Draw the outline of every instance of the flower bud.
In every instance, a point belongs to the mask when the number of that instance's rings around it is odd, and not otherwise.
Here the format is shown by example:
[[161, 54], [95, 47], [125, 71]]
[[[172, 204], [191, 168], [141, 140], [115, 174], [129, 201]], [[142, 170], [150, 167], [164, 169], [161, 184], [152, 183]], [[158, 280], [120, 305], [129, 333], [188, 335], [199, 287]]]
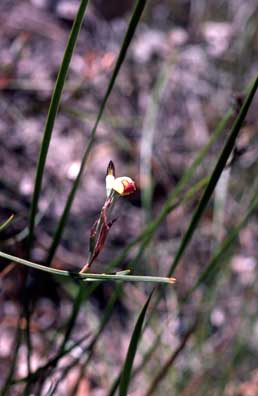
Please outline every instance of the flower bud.
[[113, 184], [115, 179], [115, 169], [114, 165], [112, 161], [110, 161], [108, 167], [107, 166], [106, 183], [106, 193], [108, 198], [110, 194], [111, 193]]

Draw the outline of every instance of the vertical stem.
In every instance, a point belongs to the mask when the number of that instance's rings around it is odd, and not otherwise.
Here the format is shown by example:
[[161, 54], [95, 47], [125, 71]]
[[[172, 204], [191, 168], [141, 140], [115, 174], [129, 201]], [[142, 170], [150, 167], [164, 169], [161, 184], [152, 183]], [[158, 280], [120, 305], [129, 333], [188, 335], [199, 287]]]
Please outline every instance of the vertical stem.
[[30, 256], [31, 249], [34, 235], [35, 219], [38, 207], [38, 203], [41, 189], [46, 160], [55, 120], [58, 110], [64, 85], [67, 75], [71, 59], [81, 27], [88, 2], [88, 0], [81, 0], [80, 6], [72, 27], [72, 28], [64, 54], [63, 60], [61, 64], [51, 100], [45, 126], [40, 152], [38, 159], [33, 195], [29, 220], [29, 233], [27, 246], [28, 250], [28, 256]]

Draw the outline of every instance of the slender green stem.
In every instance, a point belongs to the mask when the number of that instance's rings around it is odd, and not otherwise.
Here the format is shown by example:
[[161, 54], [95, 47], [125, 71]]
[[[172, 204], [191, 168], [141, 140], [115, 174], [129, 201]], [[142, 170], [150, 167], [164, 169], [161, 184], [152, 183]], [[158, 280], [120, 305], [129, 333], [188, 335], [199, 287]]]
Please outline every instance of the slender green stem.
[[4, 230], [11, 222], [13, 219], [14, 215], [11, 215], [5, 222], [0, 225], [0, 232]]
[[58, 110], [64, 85], [72, 56], [76, 43], [81, 27], [88, 2], [88, 0], [81, 0], [80, 6], [72, 27], [72, 29], [68, 40], [63, 59], [61, 64], [51, 100], [45, 126], [40, 152], [38, 159], [33, 196], [31, 206], [29, 222], [28, 251], [30, 253], [34, 235], [35, 219], [36, 213], [37, 215], [38, 203], [40, 194], [47, 155], [55, 120]]
[[118, 274], [93, 274], [89, 273], [85, 274], [76, 273], [63, 270], [59, 270], [42, 265], [10, 255], [0, 251], [0, 257], [13, 261], [17, 263], [39, 270], [50, 273], [53, 275], [58, 275], [64, 277], [69, 277], [72, 279], [80, 280], [85, 282], [93, 280], [108, 281], [119, 281], [142, 282], [147, 282], [160, 283], [173, 284], [176, 279], [172, 278], [152, 276], [143, 276]]
[[26, 359], [27, 361], [27, 368], [29, 375], [31, 372], [31, 359], [32, 353], [33, 347], [32, 349], [31, 330], [30, 331], [31, 323], [31, 316], [32, 308], [30, 302], [30, 300], [27, 306], [24, 306], [24, 312], [26, 321], [25, 332], [25, 338], [27, 349], [26, 353], [27, 353]]
[[210, 199], [223, 170], [225, 167], [228, 159], [234, 147], [236, 139], [239, 133], [244, 121], [257, 89], [258, 85], [258, 76], [257, 76], [240, 110], [239, 114], [234, 123], [228, 138], [214, 169], [210, 178], [208, 185], [205, 190], [197, 208], [193, 215], [192, 219], [188, 228], [182, 240], [178, 250], [168, 273], [168, 277], [173, 273], [177, 266], [197, 227], [207, 205]]
[[[142, 371], [145, 366], [150, 360], [152, 355], [160, 344], [160, 333], [155, 339], [151, 347], [145, 354], [142, 361], [132, 372], [131, 379], [133, 379], [138, 373], [142, 372]], [[119, 385], [122, 370], [122, 368], [113, 382], [107, 394], [107, 396], [113, 396], [115, 393]]]
[[119, 396], [123, 396], [127, 395], [128, 390], [135, 356], [137, 351], [138, 345], [142, 334], [142, 330], [143, 324], [147, 310], [149, 304], [153, 293], [153, 291], [148, 298], [144, 306], [139, 315], [134, 328], [130, 341], [125, 361], [121, 373], [119, 387]]

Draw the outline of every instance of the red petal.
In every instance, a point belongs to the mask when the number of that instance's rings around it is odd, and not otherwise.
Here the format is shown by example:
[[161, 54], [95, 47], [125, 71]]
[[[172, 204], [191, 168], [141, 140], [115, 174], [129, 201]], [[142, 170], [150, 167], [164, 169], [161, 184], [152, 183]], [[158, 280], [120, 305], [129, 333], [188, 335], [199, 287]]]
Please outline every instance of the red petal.
[[134, 182], [133, 181], [129, 182], [128, 180], [124, 179], [123, 181], [122, 179], [122, 183], [124, 187], [124, 190], [123, 195], [127, 195], [131, 194], [136, 191], [136, 187]]

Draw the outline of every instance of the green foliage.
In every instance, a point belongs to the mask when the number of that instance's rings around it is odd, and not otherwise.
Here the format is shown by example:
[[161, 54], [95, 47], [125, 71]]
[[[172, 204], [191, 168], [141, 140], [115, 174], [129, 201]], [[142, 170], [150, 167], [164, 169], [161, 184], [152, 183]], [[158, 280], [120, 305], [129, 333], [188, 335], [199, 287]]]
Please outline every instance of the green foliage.
[[[70, 314], [62, 332], [61, 342], [56, 350], [54, 356], [36, 370], [32, 371], [30, 359], [32, 352], [30, 321], [32, 312], [28, 309], [23, 311], [18, 321], [10, 367], [1, 391], [2, 396], [11, 394], [11, 386], [18, 384], [25, 383], [24, 396], [31, 394], [34, 385], [38, 386], [38, 395], [42, 394], [45, 373], [51, 375], [61, 371], [60, 376], [47, 395], [54, 395], [63, 377], [76, 365], [81, 366], [81, 375], [74, 387], [73, 394], [76, 394], [81, 376], [85, 375], [103, 335], [113, 314], [115, 304], [124, 292], [125, 282], [132, 282], [131, 287], [142, 282], [166, 286], [157, 289], [149, 316], [147, 311], [152, 295], [146, 301], [138, 317], [131, 336], [125, 361], [106, 395], [111, 396], [118, 392], [119, 396], [127, 396], [130, 383], [138, 374], [143, 372], [159, 348], [161, 349], [160, 367], [147, 388], [142, 394], [148, 396], [152, 395], [167, 376], [178, 358], [189, 346], [188, 340], [193, 334], [198, 340], [192, 348], [201, 349], [210, 333], [208, 316], [217, 294], [219, 281], [225, 279], [227, 275], [223, 267], [241, 231], [255, 212], [258, 202], [258, 188], [255, 182], [248, 200], [243, 200], [242, 211], [237, 223], [230, 228], [221, 243], [217, 244], [206, 264], [181, 299], [177, 298], [183, 310], [188, 307], [195, 291], [205, 289], [198, 308], [193, 307], [194, 325], [187, 325], [177, 347], [174, 347], [165, 360], [162, 355], [162, 324], [154, 319], [160, 302], [165, 302], [164, 297], [174, 293], [174, 288], [167, 287], [176, 281], [170, 276], [175, 272], [202, 220], [223, 172], [227, 169], [229, 159], [236, 146], [237, 139], [242, 128], [258, 87], [258, 76], [253, 81], [243, 103], [237, 111], [229, 110], [218, 124], [208, 141], [200, 150], [191, 164], [185, 171], [175, 187], [170, 191], [159, 211], [155, 216], [152, 210], [153, 198], [153, 190], [151, 168], [153, 151], [155, 123], [158, 116], [160, 103], [168, 81], [170, 68], [175, 59], [170, 59], [158, 76], [146, 115], [142, 134], [141, 173], [142, 178], [148, 176], [149, 184], [141, 191], [143, 209], [145, 213], [146, 224], [143, 230], [125, 246], [120, 255], [110, 262], [106, 273], [79, 273], [51, 268], [51, 264], [63, 235], [70, 212], [91, 152], [94, 145], [99, 124], [103, 118], [107, 104], [135, 33], [144, 12], [147, 0], [138, 0], [130, 18], [113, 71], [96, 115], [88, 140], [85, 144], [78, 174], [72, 185], [52, 239], [43, 265], [0, 251], [0, 257], [10, 262], [28, 267], [39, 272], [45, 272], [56, 279], [60, 287], [71, 283], [75, 290]], [[38, 214], [38, 208], [48, 151], [52, 136], [53, 130], [70, 64], [88, 4], [88, 0], [81, 0], [71, 31], [60, 67], [49, 108], [38, 159], [28, 227], [24, 230], [28, 233], [27, 244], [29, 257], [34, 241], [35, 228]], [[155, 276], [131, 275], [131, 270], [141, 263], [150, 246], [154, 246], [155, 235], [170, 213], [179, 207], [190, 203], [202, 193], [184, 234], [180, 239], [178, 248], [170, 266], [167, 277]], [[90, 297], [102, 282], [111, 282], [112, 292], [94, 334], [88, 341], [89, 334], [84, 335], [77, 341], [71, 343], [79, 314], [84, 304], [88, 303]], [[210, 150], [215, 147], [233, 116], [235, 119], [222, 150], [210, 175], [199, 176], [197, 171], [204, 164]], [[28, 374], [21, 378], [16, 378], [15, 370], [23, 335], [21, 319], [26, 311], [25, 339], [28, 352], [27, 364]], [[156, 336], [138, 366], [132, 369], [143, 331], [152, 325]], [[60, 370], [57, 366], [63, 357], [69, 354], [79, 345], [82, 349], [82, 354]], [[238, 347], [232, 355], [234, 364], [239, 364], [248, 352], [239, 334]], [[130, 270], [111, 272], [124, 261], [130, 253]], [[218, 388], [222, 392], [231, 373], [228, 366]], [[183, 388], [180, 377], [185, 381], [184, 373], [180, 374], [173, 387], [176, 395], [178, 390]], [[100, 224], [108, 232], [110, 225], [106, 224], [105, 212], [101, 211]], [[0, 233], [11, 223], [13, 215], [0, 226]], [[200, 392], [204, 394], [209, 387], [208, 379], [202, 385]], [[98, 238], [102, 230], [96, 226]], [[199, 317], [204, 318], [200, 325]], [[254, 313], [252, 321], [257, 319]], [[148, 149], [146, 155], [146, 140]]]
[[258, 74], [250, 89], [243, 104], [237, 117], [233, 125], [230, 133], [228, 138], [215, 167], [208, 184], [198, 205], [193, 215], [192, 219], [188, 228], [182, 240], [178, 250], [172, 264], [171, 268], [169, 272], [169, 277], [173, 273], [177, 266], [183, 254], [195, 231], [214, 190], [222, 173], [226, 166], [228, 160], [231, 153], [234, 148], [235, 142], [246, 117], [249, 108], [252, 102], [258, 87]]
[[38, 160], [36, 175], [35, 179], [34, 190], [31, 207], [29, 226], [28, 247], [29, 251], [30, 251], [33, 240], [35, 221], [41, 189], [47, 155], [54, 125], [60, 102], [63, 89], [71, 60], [78, 36], [80, 31], [88, 1], [89, 0], [82, 0], [70, 34], [64, 54], [63, 60], [60, 67], [53, 93], [46, 121], [42, 142]]
[[127, 354], [121, 374], [120, 380], [119, 391], [119, 396], [123, 396], [127, 395], [133, 364], [139, 341], [141, 336], [142, 328], [147, 309], [151, 299], [152, 293], [147, 300], [138, 318], [133, 331], [128, 350]]

